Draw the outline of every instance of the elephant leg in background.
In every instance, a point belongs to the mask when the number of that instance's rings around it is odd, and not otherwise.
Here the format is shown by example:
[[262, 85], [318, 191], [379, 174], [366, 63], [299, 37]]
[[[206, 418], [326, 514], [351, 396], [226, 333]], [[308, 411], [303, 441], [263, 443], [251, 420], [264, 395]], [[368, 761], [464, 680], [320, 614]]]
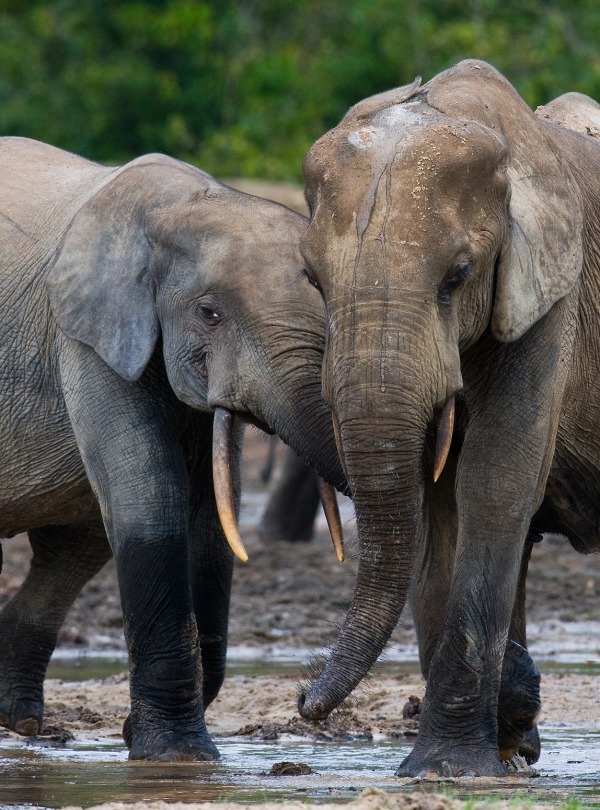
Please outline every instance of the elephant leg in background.
[[518, 746], [518, 752], [530, 765], [538, 761], [541, 751], [541, 742], [536, 722], [540, 698], [540, 675], [527, 651], [526, 616], [526, 583], [528, 568], [533, 548], [543, 537], [531, 527], [524, 545], [514, 607], [509, 632], [509, 639], [504, 659], [498, 709], [499, 737], [499, 747], [501, 751], [509, 751]]
[[[437, 483], [429, 482], [426, 500], [429, 506], [427, 538], [420, 549], [416, 561], [415, 576], [410, 595], [412, 611], [416, 627], [422, 673], [427, 678], [431, 661], [443, 631], [454, 563], [458, 522], [454, 492], [456, 477], [456, 455], [452, 452], [447, 461], [443, 473]], [[540, 537], [530, 532], [525, 543], [517, 592], [503, 665], [498, 705], [498, 744], [504, 758], [511, 758], [517, 750], [530, 763], [537, 761], [540, 753], [539, 733], [535, 725], [539, 704], [539, 673], [526, 650], [525, 615], [525, 591], [527, 570], [533, 544]]]
[[269, 499], [259, 527], [259, 535], [268, 540], [277, 539], [291, 542], [300, 541], [309, 541], [313, 535], [314, 525], [320, 502], [316, 473], [290, 448], [286, 447], [286, 452], [282, 474]]
[[[190, 554], [192, 595], [198, 633], [202, 668], [203, 701], [205, 709], [216, 698], [222, 685], [225, 675], [230, 594], [233, 569], [233, 555], [222, 531], [214, 496], [211, 456], [213, 414], [196, 413], [191, 418], [191, 423], [184, 438], [187, 453], [190, 482]], [[243, 434], [243, 424], [238, 420], [231, 462], [235, 507], [239, 511], [240, 489], [240, 463]]]
[[29, 531], [29, 538], [33, 553], [30, 570], [21, 588], [0, 614], [0, 724], [26, 736], [40, 734], [43, 722], [43, 683], [48, 663], [55, 647], [58, 632], [70, 607], [84, 585], [112, 556], [102, 521], [89, 524], [45, 527]]

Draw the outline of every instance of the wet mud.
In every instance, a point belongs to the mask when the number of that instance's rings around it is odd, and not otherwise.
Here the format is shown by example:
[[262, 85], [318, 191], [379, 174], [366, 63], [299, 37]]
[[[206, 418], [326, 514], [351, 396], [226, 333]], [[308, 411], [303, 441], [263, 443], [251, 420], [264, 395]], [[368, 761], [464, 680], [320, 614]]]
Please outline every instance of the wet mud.
[[[207, 723], [223, 757], [217, 765], [189, 764], [167, 768], [128, 762], [120, 731], [130, 706], [121, 613], [113, 562], [86, 586], [67, 617], [45, 689], [46, 713], [42, 737], [27, 739], [0, 729], [0, 807], [88, 807], [107, 802], [144, 802], [144, 808], [177, 810], [177, 802], [234, 801], [259, 805], [263, 801], [353, 802], [357, 810], [450, 807], [467, 798], [514, 796], [552, 805], [574, 795], [590, 806], [600, 803], [600, 558], [580, 556], [559, 538], [546, 539], [535, 547], [528, 583], [529, 646], [542, 672], [542, 759], [535, 767], [538, 777], [515, 775], [498, 784], [428, 781], [425, 794], [413, 792], [424, 785], [392, 777], [395, 769], [410, 749], [418, 727], [418, 706], [425, 689], [418, 670], [413, 622], [405, 611], [379, 664], [343, 708], [321, 723], [306, 723], [296, 713], [297, 692], [334, 638], [351, 598], [357, 564], [351, 504], [343, 503], [348, 561], [338, 564], [321, 515], [314, 540], [309, 543], [263, 543], [255, 529], [267, 498], [259, 472], [268, 453], [268, 441], [253, 429], [246, 438], [242, 532], [251, 559], [246, 565], [236, 564], [231, 612], [229, 673], [220, 695], [207, 712]], [[26, 575], [30, 553], [25, 536], [3, 541], [4, 566], [0, 579], [0, 604], [6, 603]], [[313, 773], [272, 772], [283, 763], [309, 768]], [[451, 793], [441, 798], [431, 790]]]

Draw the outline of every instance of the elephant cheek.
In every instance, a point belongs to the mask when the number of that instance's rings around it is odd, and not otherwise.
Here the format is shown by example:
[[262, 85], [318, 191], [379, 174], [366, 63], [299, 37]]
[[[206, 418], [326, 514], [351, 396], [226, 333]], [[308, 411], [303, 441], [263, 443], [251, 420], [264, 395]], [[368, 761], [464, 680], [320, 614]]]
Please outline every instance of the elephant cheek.
[[194, 409], [205, 411], [211, 411], [208, 402], [208, 377], [205, 363], [203, 357], [196, 362], [179, 358], [171, 362], [165, 353], [166, 370], [170, 385], [178, 399]]

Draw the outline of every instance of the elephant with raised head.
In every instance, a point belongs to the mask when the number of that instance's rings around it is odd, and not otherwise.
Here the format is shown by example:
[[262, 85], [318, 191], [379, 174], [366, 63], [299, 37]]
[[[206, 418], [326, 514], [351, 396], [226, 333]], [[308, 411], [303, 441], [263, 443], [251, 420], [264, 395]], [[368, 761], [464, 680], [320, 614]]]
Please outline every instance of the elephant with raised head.
[[119, 168], [107, 168], [41, 143], [19, 138], [0, 139], [0, 167], [4, 185], [0, 206], [0, 445], [3, 451], [0, 475], [0, 537], [28, 530], [34, 557], [27, 580], [0, 616], [0, 723], [25, 735], [40, 733], [43, 715], [43, 680], [61, 623], [80, 588], [113, 554], [116, 561], [130, 665], [131, 709], [123, 731], [131, 759], [178, 760], [214, 759], [218, 754], [204, 723], [204, 708], [215, 698], [224, 677], [232, 556], [218, 518], [242, 557], [245, 553], [236, 534], [234, 513], [239, 494], [238, 453], [242, 422], [252, 422], [283, 437], [333, 485], [345, 486], [335, 447], [330, 414], [320, 395], [324, 329], [324, 306], [305, 276], [299, 245], [307, 220], [282, 206], [232, 190], [196, 168], [162, 155], [147, 155]]
[[[299, 698], [303, 717], [323, 717], [352, 690], [376, 660], [399, 617], [411, 583], [427, 690], [415, 747], [396, 773], [407, 776], [423, 773], [505, 775], [504, 761], [534, 723], [539, 704], [537, 674], [526, 652], [508, 641], [510, 624], [524, 635], [518, 595], [532, 540], [542, 532], [561, 532], [581, 551], [590, 552], [600, 547], [600, 378], [596, 370], [600, 347], [600, 146], [596, 140], [552, 121], [552, 111], [535, 116], [507, 80], [486, 63], [468, 60], [440, 74], [422, 87], [419, 82], [361, 101], [309, 150], [304, 166], [311, 220], [301, 246], [310, 276], [326, 301], [328, 333], [324, 361], [324, 395], [332, 409], [338, 446], [355, 502], [360, 542], [359, 572], [354, 598], [332, 654], [319, 678]], [[598, 114], [593, 101], [566, 100], [578, 120]], [[440, 564], [440, 550], [451, 548], [450, 564]], [[501, 688], [501, 669], [511, 670]]]

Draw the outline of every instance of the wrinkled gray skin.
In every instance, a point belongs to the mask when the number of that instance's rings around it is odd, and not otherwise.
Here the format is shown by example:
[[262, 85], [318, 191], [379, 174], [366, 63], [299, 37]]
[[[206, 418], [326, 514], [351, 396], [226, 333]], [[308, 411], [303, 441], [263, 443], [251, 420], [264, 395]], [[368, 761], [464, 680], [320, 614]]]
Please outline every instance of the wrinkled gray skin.
[[[299, 698], [303, 716], [322, 717], [347, 696], [376, 660], [402, 611], [416, 559], [414, 602], [418, 611], [432, 599], [444, 606], [437, 623], [417, 615], [422, 661], [428, 676], [419, 736], [397, 774], [438, 773], [496, 775], [507, 773], [499, 754], [500, 675], [519, 582], [528, 531], [563, 533], [580, 552], [598, 551], [600, 536], [600, 378], [596, 370], [600, 347], [600, 147], [592, 137], [571, 131], [564, 115], [554, 124], [552, 104], [536, 116], [501, 75], [483, 62], [465, 61], [424, 85], [401, 88], [360, 102], [310, 150], [304, 166], [312, 218], [301, 248], [327, 307], [328, 338], [324, 361], [324, 394], [332, 407], [349, 483], [354, 493], [361, 552], [356, 594], [322, 676]], [[450, 458], [437, 484], [431, 482], [437, 418], [444, 406], [458, 391], [457, 422]], [[594, 101], [573, 97], [555, 103], [581, 121], [600, 120]], [[442, 569], [443, 551], [455, 543], [454, 567]], [[515, 679], [529, 692], [532, 669]]]
[[[212, 485], [211, 453], [213, 408], [220, 406], [281, 434], [333, 484], [343, 485], [331, 430], [331, 414], [319, 396], [324, 327], [322, 302], [306, 278], [298, 245], [307, 220], [280, 205], [231, 190], [197, 169], [159, 154], [142, 157], [120, 168], [106, 168], [40, 143], [18, 138], [0, 139], [0, 169], [4, 183], [0, 208], [0, 445], [3, 451], [0, 478], [0, 537], [28, 530], [33, 552], [31, 571], [22, 588], [0, 616], [0, 723], [25, 735], [39, 733], [42, 724], [44, 675], [63, 618], [82, 585], [115, 554], [130, 663], [131, 711], [123, 731], [132, 759], [177, 760], [212, 759], [219, 755], [204, 726], [204, 707], [217, 695], [224, 673], [232, 557], [219, 525]], [[231, 459], [237, 481], [238, 458]]]

